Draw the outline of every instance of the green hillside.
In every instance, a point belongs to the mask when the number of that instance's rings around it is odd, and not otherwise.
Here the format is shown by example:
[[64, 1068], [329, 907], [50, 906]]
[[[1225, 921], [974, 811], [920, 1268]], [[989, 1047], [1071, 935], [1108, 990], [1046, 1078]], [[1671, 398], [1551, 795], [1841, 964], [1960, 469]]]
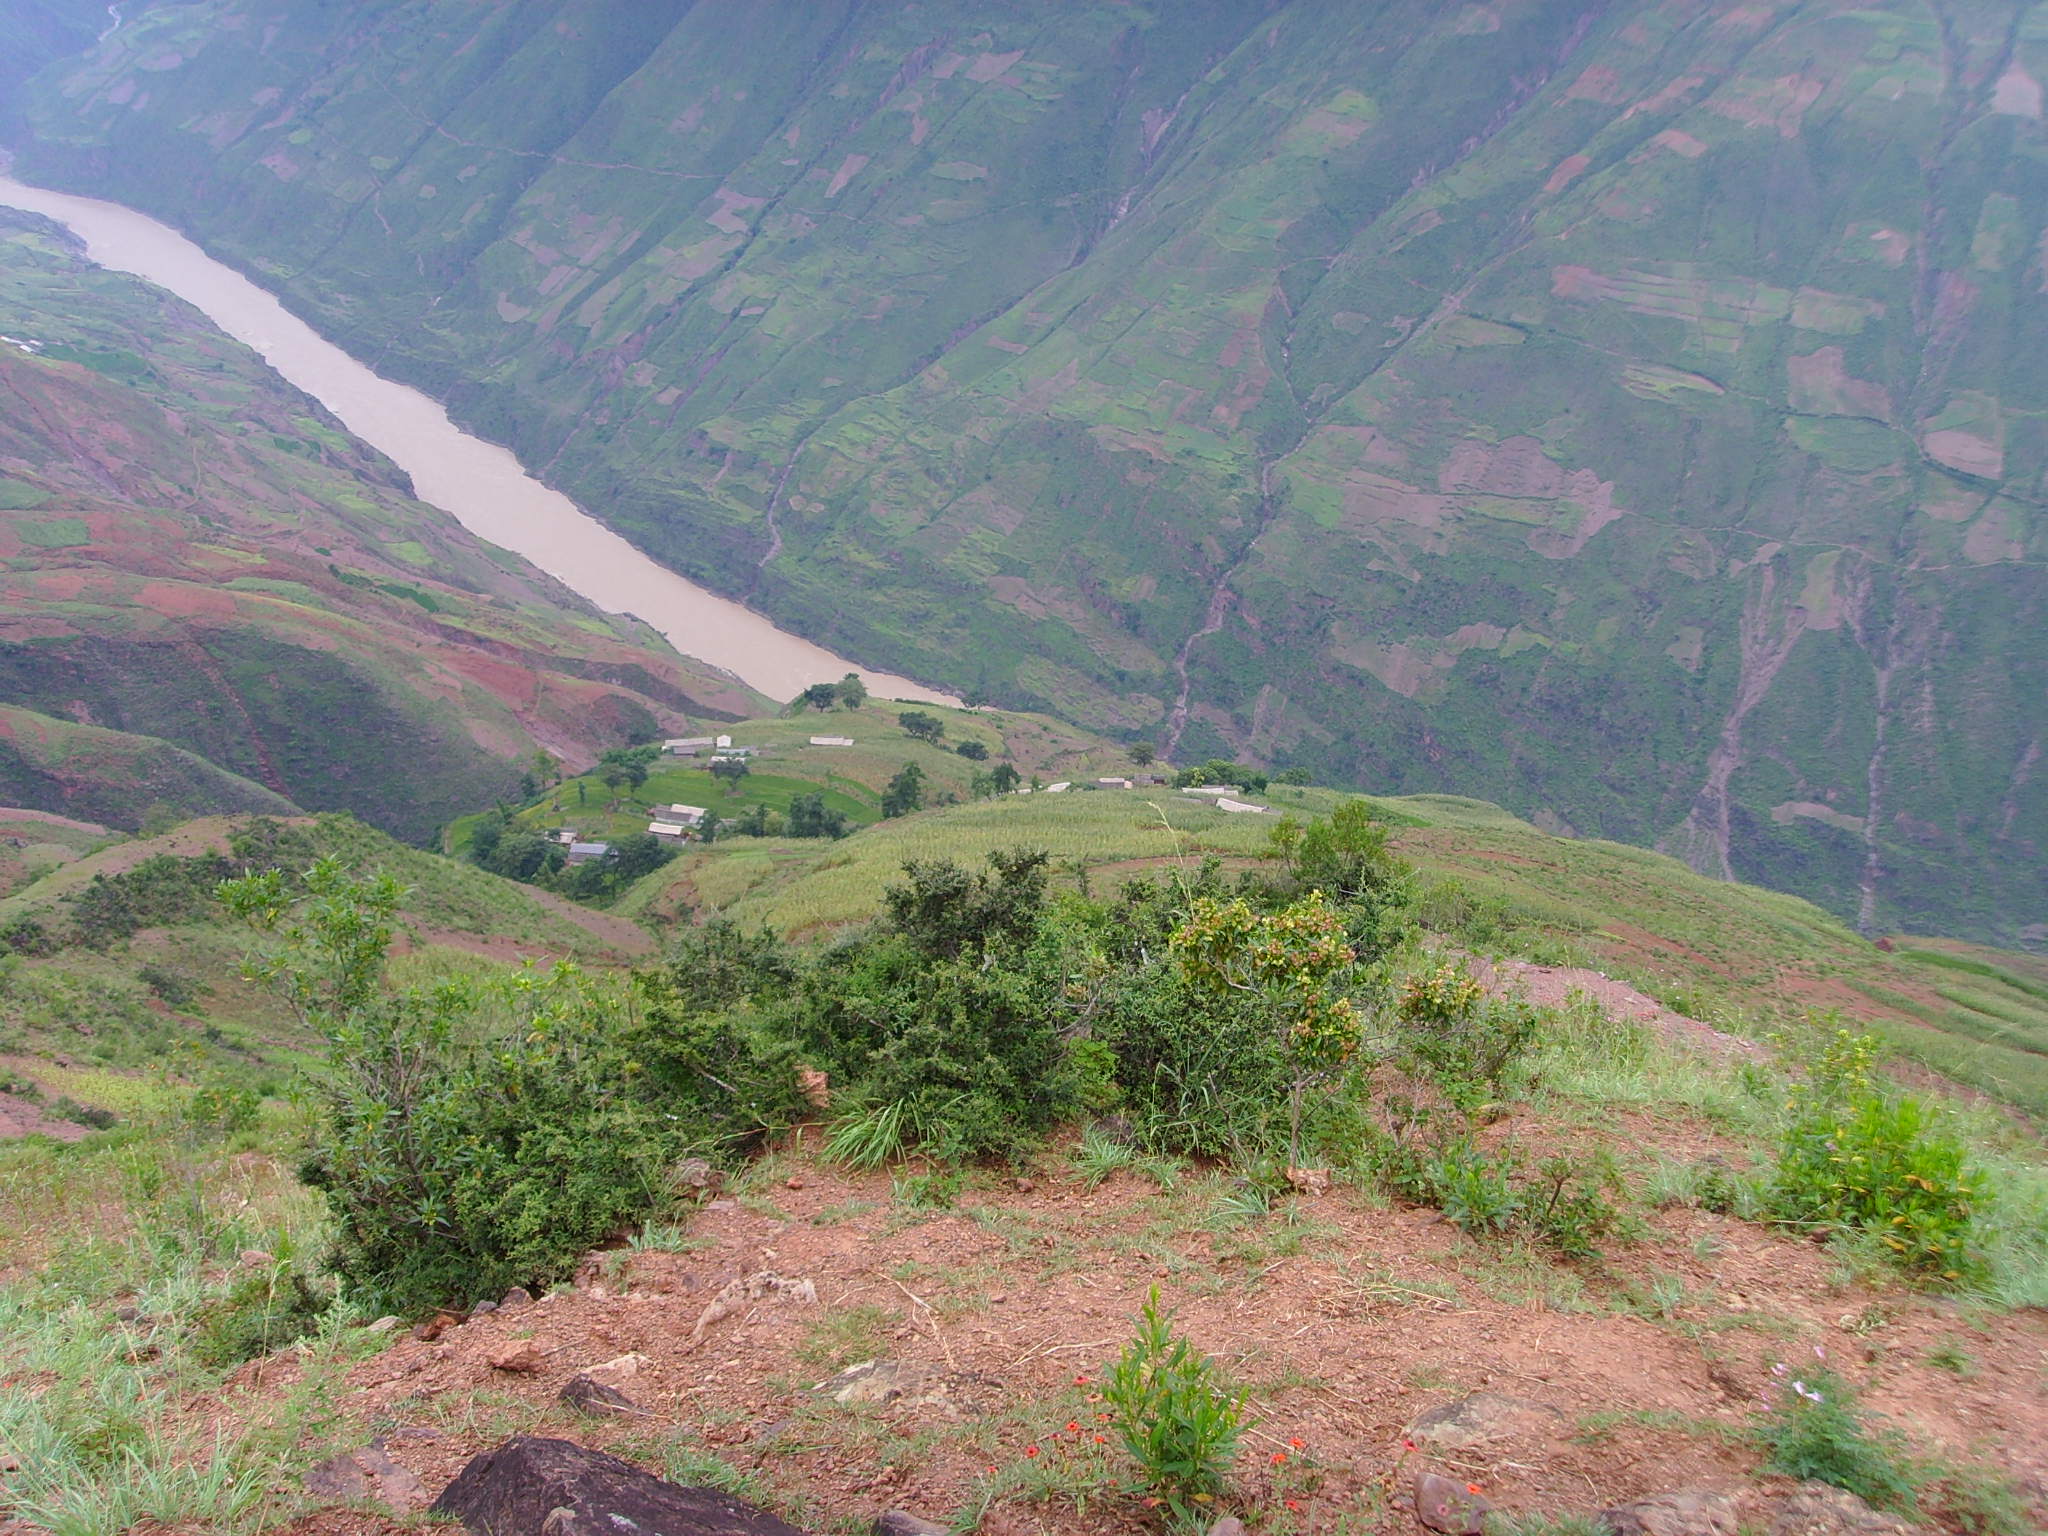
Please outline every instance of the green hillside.
[[[2048, 1114], [2048, 974], [2035, 957], [1945, 941], [1888, 938], [1889, 952], [1803, 899], [1701, 876], [1670, 857], [1619, 844], [1559, 838], [1482, 802], [1428, 795], [1370, 801], [1394, 827], [1393, 845], [1419, 869], [1418, 908], [1427, 926], [1482, 953], [1596, 970], [1629, 980], [1676, 1011], [1746, 1035], [1791, 1028], [1816, 1011], [1875, 1029], [1897, 1049], [1949, 1077], [2040, 1114]], [[655, 918], [680, 912], [719, 913], [799, 938], [817, 938], [873, 918], [906, 860], [944, 858], [975, 865], [992, 848], [1020, 846], [1048, 850], [1063, 885], [1105, 891], [1128, 879], [1218, 858], [1227, 870], [1265, 868], [1275, 816], [1236, 815], [1163, 787], [1006, 797], [885, 821], [841, 842], [734, 838], [696, 849], [640, 882], [618, 909]], [[1275, 786], [1256, 800], [1301, 821], [1326, 814], [1346, 797], [1328, 789]]]
[[351, 348], [425, 385], [659, 557], [854, 655], [1196, 758], [1220, 751], [1382, 788], [1477, 794], [1551, 826], [1670, 849], [1697, 869], [1792, 890], [1860, 923], [2044, 942], [2043, 504], [2048, 445], [2042, 278], [2048, 6], [2033, 4], [1514, 5], [1106, 4], [929, 3], [378, 5], [210, 0], [154, 5], [97, 50], [38, 77], [25, 172], [159, 213], [259, 275]]
[[151, 819], [177, 821], [208, 813], [293, 814], [298, 808], [275, 792], [166, 741], [58, 719], [9, 705], [0, 705], [0, 804], [51, 812], [135, 832]]
[[607, 746], [757, 711], [764, 701], [727, 675], [680, 657], [638, 621], [601, 615], [539, 572], [412, 498], [401, 474], [185, 305], [138, 281], [94, 268], [37, 220], [0, 213], [0, 336], [0, 424], [0, 800], [136, 830], [155, 807], [173, 814], [342, 808], [407, 839], [424, 840], [449, 818], [495, 795], [516, 794], [542, 749], [581, 767]]

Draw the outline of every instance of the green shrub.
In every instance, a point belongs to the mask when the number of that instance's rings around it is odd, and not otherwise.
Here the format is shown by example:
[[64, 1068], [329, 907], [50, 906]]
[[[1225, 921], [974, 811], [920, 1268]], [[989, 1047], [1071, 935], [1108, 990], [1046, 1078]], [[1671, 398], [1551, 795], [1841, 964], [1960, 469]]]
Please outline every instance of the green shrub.
[[1961, 1284], [1980, 1277], [1985, 1267], [1975, 1243], [1975, 1220], [1988, 1195], [1985, 1176], [1971, 1166], [1961, 1141], [1941, 1127], [1933, 1111], [1913, 1096], [1888, 1097], [1870, 1087], [1876, 1041], [1840, 1029], [1808, 1053], [1807, 1080], [1795, 1091], [1772, 1185], [1771, 1212], [1780, 1220], [1813, 1228], [1839, 1228], [1869, 1233], [1907, 1272], [1932, 1283]]
[[1414, 1076], [1431, 1084], [1456, 1108], [1469, 1116], [1497, 1098], [1536, 1041], [1540, 1015], [1532, 1006], [1515, 999], [1488, 998], [1480, 984], [1459, 963], [1446, 962], [1409, 978], [1400, 990], [1395, 1011], [1398, 1062]]
[[1810, 1369], [1776, 1365], [1770, 1406], [1759, 1428], [1768, 1470], [1803, 1480], [1817, 1480], [1845, 1489], [1876, 1507], [1907, 1510], [1914, 1506], [1914, 1482], [1903, 1444], [1893, 1432], [1873, 1432], [1863, 1421], [1851, 1386], [1819, 1360]]
[[843, 1115], [871, 1115], [892, 1106], [902, 1145], [945, 1160], [1012, 1153], [1078, 1108], [1078, 1095], [1064, 1044], [1025, 975], [970, 959], [920, 960], [893, 937], [873, 941], [856, 963], [813, 997], [802, 1040], [810, 1055], [832, 1061], [845, 1092], [834, 1095]]
[[215, 1367], [232, 1366], [279, 1350], [317, 1330], [325, 1306], [300, 1272], [272, 1264], [240, 1277], [225, 1295], [206, 1305], [197, 1319], [192, 1338], [193, 1354], [204, 1364]]
[[1488, 1157], [1466, 1139], [1447, 1144], [1423, 1165], [1419, 1177], [1412, 1181], [1413, 1193], [1440, 1207], [1445, 1217], [1463, 1230], [1476, 1234], [1505, 1232], [1517, 1217], [1519, 1200], [1511, 1182], [1507, 1161]]
[[1598, 1253], [1598, 1240], [1616, 1230], [1621, 1216], [1611, 1197], [1622, 1181], [1605, 1152], [1580, 1159], [1561, 1153], [1528, 1170], [1512, 1146], [1488, 1153], [1466, 1135], [1444, 1139], [1432, 1149], [1389, 1149], [1383, 1156], [1381, 1171], [1399, 1194], [1437, 1206], [1451, 1222], [1473, 1235], [1500, 1235], [1522, 1230], [1570, 1258], [1588, 1258]]
[[907, 863], [907, 881], [887, 891], [888, 916], [880, 928], [829, 951], [804, 972], [800, 995], [784, 1024], [805, 1061], [833, 1072], [839, 1126], [828, 1145], [838, 1155], [869, 1165], [913, 1149], [944, 1160], [1017, 1153], [1036, 1135], [1079, 1111], [1084, 1077], [1094, 1097], [1102, 1093], [1100, 1054], [1071, 1052], [1041, 972], [1047, 861], [1045, 854], [1018, 850], [990, 855], [988, 873], [976, 874], [946, 861]]
[[172, 968], [153, 962], [147, 962], [138, 968], [137, 978], [171, 1008], [185, 1009], [200, 996], [203, 989], [194, 979]]
[[1150, 1150], [1197, 1157], [1249, 1156], [1284, 1139], [1291, 1074], [1283, 1040], [1258, 1000], [1197, 985], [1176, 969], [1152, 966], [1131, 976], [1104, 999], [1093, 1026], [1099, 1039], [1115, 1053], [1124, 1109], [1137, 1139]]
[[313, 1086], [317, 1122], [303, 1177], [325, 1196], [336, 1224], [332, 1265], [357, 1290], [396, 1308], [423, 1308], [563, 1279], [590, 1247], [637, 1225], [666, 1197], [667, 1171], [685, 1151], [726, 1149], [775, 1124], [796, 1098], [788, 1059], [757, 1049], [745, 1014], [700, 1011], [664, 976], [643, 977], [636, 990], [564, 966], [489, 983], [465, 979], [392, 997], [382, 994], [383, 964], [401, 891], [389, 880], [360, 880], [324, 860], [295, 883], [271, 871], [223, 887], [229, 904], [284, 941], [278, 953], [250, 965], [251, 976], [273, 980], [329, 1041], [328, 1064]]
[[53, 1116], [95, 1129], [109, 1129], [118, 1124], [118, 1116], [112, 1111], [103, 1107], [84, 1105], [67, 1096], [62, 1096], [50, 1105], [50, 1111]]
[[44, 957], [54, 953], [59, 946], [55, 937], [35, 918], [25, 915], [14, 918], [0, 928], [0, 955], [15, 954], [33, 957]]
[[1164, 1503], [1178, 1523], [1195, 1524], [1223, 1490], [1242, 1434], [1246, 1394], [1224, 1384], [1214, 1363], [1198, 1353], [1186, 1339], [1175, 1334], [1160, 1310], [1155, 1287], [1141, 1312], [1135, 1337], [1128, 1343], [1103, 1384], [1103, 1400], [1123, 1446], [1136, 1463], [1145, 1488]]
[[260, 1119], [261, 1097], [250, 1088], [232, 1083], [210, 1083], [195, 1089], [187, 1101], [184, 1118], [189, 1128], [206, 1137], [224, 1138], [253, 1129]]

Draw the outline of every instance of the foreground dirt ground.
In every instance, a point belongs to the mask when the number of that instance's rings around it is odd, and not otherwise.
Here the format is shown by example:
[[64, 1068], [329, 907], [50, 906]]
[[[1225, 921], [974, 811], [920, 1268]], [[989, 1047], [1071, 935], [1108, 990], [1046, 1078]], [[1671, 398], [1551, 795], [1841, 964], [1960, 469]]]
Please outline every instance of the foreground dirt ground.
[[[592, 1259], [576, 1287], [400, 1340], [354, 1369], [336, 1408], [434, 1493], [474, 1454], [517, 1432], [555, 1434], [617, 1451], [686, 1481], [700, 1481], [711, 1456], [747, 1479], [742, 1491], [811, 1529], [860, 1529], [888, 1506], [949, 1520], [982, 1511], [988, 1532], [1132, 1530], [1137, 1509], [1084, 1496], [1104, 1457], [1096, 1389], [1152, 1286], [1188, 1333], [1252, 1390], [1256, 1421], [1244, 1444], [1233, 1503], [1269, 1531], [1412, 1531], [1406, 1476], [1424, 1464], [1477, 1486], [1505, 1513], [1584, 1514], [1645, 1494], [1692, 1488], [1755, 1489], [1755, 1455], [1744, 1440], [1777, 1362], [1825, 1357], [1918, 1452], [1989, 1461], [2017, 1478], [2037, 1502], [2048, 1489], [2048, 1316], [1987, 1314], [1852, 1276], [1826, 1250], [1723, 1216], [1683, 1208], [1646, 1213], [1637, 1240], [1611, 1242], [1604, 1260], [1568, 1267], [1530, 1249], [1470, 1239], [1434, 1215], [1343, 1184], [1239, 1220], [1221, 1212], [1234, 1187], [1224, 1176], [1185, 1175], [1171, 1190], [1132, 1170], [1087, 1189], [1054, 1147], [1029, 1176], [980, 1175], [935, 1210], [931, 1185], [822, 1166], [802, 1143], [771, 1158], [677, 1229]], [[1581, 1131], [1614, 1147], [1714, 1152], [1712, 1130], [1671, 1114], [1613, 1114]], [[631, 1398], [638, 1412], [594, 1420], [555, 1402], [572, 1376], [610, 1364], [601, 1374]], [[297, 1369], [289, 1358], [248, 1366], [210, 1411], [235, 1418]], [[876, 1359], [902, 1368], [839, 1395], [880, 1399], [843, 1403], [814, 1388], [841, 1368]], [[766, 1274], [809, 1285], [817, 1300], [759, 1281], [734, 1309], [697, 1328], [727, 1286]], [[297, 1523], [306, 1534], [364, 1530], [361, 1513], [335, 1509]]]

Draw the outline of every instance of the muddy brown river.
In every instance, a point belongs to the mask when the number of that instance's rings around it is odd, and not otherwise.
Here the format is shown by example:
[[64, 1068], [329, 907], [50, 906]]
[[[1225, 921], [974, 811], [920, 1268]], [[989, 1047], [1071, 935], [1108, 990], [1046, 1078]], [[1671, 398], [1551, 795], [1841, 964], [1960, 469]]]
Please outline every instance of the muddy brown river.
[[95, 264], [141, 277], [191, 303], [228, 334], [260, 353], [283, 378], [321, 402], [355, 434], [381, 451], [411, 477], [419, 498], [451, 514], [472, 532], [522, 556], [606, 611], [634, 614], [662, 633], [679, 651], [729, 671], [771, 698], [789, 699], [807, 685], [857, 671], [879, 697], [952, 704], [958, 700], [902, 677], [862, 668], [778, 627], [757, 612], [694, 584], [664, 567], [526, 472], [511, 452], [458, 429], [438, 402], [410, 387], [383, 378], [288, 312], [275, 297], [171, 228], [123, 205], [44, 190], [0, 175], [0, 204], [41, 214], [71, 229]]

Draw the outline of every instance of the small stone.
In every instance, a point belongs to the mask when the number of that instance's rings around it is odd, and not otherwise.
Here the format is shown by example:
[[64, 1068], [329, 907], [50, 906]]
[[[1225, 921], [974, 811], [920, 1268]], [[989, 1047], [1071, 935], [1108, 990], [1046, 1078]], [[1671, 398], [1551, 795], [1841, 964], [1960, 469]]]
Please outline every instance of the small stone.
[[1490, 1502], [1466, 1485], [1427, 1471], [1419, 1471], [1414, 1480], [1413, 1489], [1416, 1518], [1426, 1527], [1449, 1536], [1483, 1536], [1486, 1515], [1491, 1508]]
[[1300, 1193], [1314, 1196], [1327, 1193], [1331, 1183], [1329, 1170], [1294, 1167], [1289, 1167], [1286, 1171], [1286, 1179], [1289, 1185]]
[[373, 1447], [330, 1457], [309, 1469], [302, 1480], [307, 1491], [318, 1499], [345, 1502], [375, 1501], [398, 1515], [412, 1513], [427, 1504], [426, 1490], [418, 1477], [393, 1461], [381, 1448]]
[[514, 1287], [508, 1291], [498, 1304], [500, 1310], [516, 1310], [532, 1305], [534, 1301], [532, 1293], [524, 1287]]
[[951, 1536], [952, 1526], [930, 1520], [900, 1509], [891, 1509], [877, 1516], [872, 1528], [873, 1536]]
[[124, 1324], [134, 1324], [143, 1321], [144, 1315], [138, 1307], [130, 1305], [118, 1307], [114, 1313], [115, 1320]]
[[794, 1191], [804, 1189], [804, 1181], [799, 1177], [792, 1175], [784, 1181], [784, 1188]]
[[239, 1254], [239, 1263], [245, 1267], [254, 1268], [268, 1267], [276, 1262], [272, 1254], [263, 1250], [251, 1248], [242, 1250]]
[[382, 1334], [391, 1332], [399, 1326], [401, 1320], [395, 1315], [386, 1314], [365, 1325], [363, 1331], [373, 1334]]
[[1546, 1419], [1555, 1419], [1556, 1411], [1543, 1404], [1488, 1392], [1476, 1392], [1426, 1411], [1409, 1426], [1408, 1437], [1447, 1450], [1464, 1450], [1510, 1438], [1544, 1427]]
[[1810, 1481], [1797, 1488], [1780, 1503], [1770, 1527], [1771, 1536], [1912, 1536], [1916, 1528], [1903, 1518], [1875, 1510], [1857, 1495], [1821, 1482]]
[[829, 1108], [831, 1102], [829, 1074], [823, 1071], [799, 1066], [796, 1076], [800, 1093], [812, 1107], [822, 1110]]
[[1013, 1181], [1013, 1188], [1020, 1193], [1030, 1193], [1036, 1190], [1036, 1181], [1027, 1176], [1020, 1176]]
[[583, 1374], [601, 1383], [614, 1387], [632, 1379], [651, 1363], [648, 1357], [638, 1353], [628, 1353], [587, 1369]]
[[1246, 1536], [1246, 1526], [1241, 1519], [1233, 1515], [1227, 1515], [1218, 1519], [1209, 1527], [1207, 1536]]
[[1696, 1491], [1682, 1491], [1652, 1495], [1604, 1510], [1597, 1518], [1613, 1536], [1736, 1536], [1741, 1523], [1735, 1499], [1725, 1494]]
[[723, 1170], [717, 1168], [706, 1159], [698, 1157], [681, 1160], [671, 1171], [671, 1180], [677, 1188], [693, 1191], [701, 1195], [713, 1193], [724, 1185], [725, 1177]]
[[473, 1319], [498, 1310], [499, 1303], [487, 1299], [477, 1302], [470, 1311], [470, 1317]]
[[507, 1342], [490, 1351], [486, 1357], [487, 1365], [496, 1370], [519, 1373], [533, 1373], [543, 1369], [546, 1353], [533, 1338]]
[[592, 1377], [589, 1373], [579, 1373], [566, 1384], [558, 1395], [558, 1400], [563, 1404], [593, 1417], [644, 1413], [639, 1405], [616, 1388]]

